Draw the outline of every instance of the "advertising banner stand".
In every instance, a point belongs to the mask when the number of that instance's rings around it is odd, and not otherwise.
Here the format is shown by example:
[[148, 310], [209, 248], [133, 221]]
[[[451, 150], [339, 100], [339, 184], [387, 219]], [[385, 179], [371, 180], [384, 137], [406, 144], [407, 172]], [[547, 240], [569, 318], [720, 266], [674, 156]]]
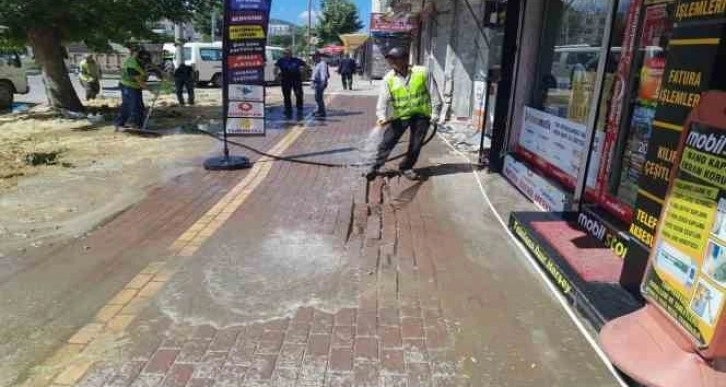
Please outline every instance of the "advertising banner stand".
[[271, 0], [224, 0], [223, 64], [223, 155], [207, 159], [204, 163], [205, 170], [232, 170], [248, 168], [253, 165], [246, 156], [230, 156], [228, 136], [264, 136], [266, 131], [264, 71], [266, 58], [266, 44]]

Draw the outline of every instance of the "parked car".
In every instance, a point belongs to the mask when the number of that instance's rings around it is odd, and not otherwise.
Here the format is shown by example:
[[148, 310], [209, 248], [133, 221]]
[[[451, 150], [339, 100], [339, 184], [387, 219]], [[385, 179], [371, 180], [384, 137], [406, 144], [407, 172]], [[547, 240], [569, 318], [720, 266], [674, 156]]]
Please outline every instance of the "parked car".
[[27, 76], [22, 64], [19, 54], [16, 52], [8, 52], [6, 53], [0, 53], [0, 109], [5, 109], [10, 107], [14, 103], [14, 94], [26, 94], [30, 92]]

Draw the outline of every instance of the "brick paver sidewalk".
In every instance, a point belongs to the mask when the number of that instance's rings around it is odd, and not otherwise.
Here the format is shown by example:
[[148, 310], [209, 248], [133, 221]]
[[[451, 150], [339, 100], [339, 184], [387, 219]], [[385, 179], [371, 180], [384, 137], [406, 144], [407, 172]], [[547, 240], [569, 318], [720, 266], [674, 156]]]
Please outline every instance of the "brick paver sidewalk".
[[[99, 318], [71, 337], [60, 354], [31, 371], [30, 382], [88, 386], [469, 386], [500, 385], [529, 385], [532, 381], [547, 385], [608, 385], [613, 382], [542, 288], [522, 263], [501, 255], [483, 265], [474, 263], [473, 243], [448, 215], [440, 212], [445, 176], [466, 172], [467, 165], [432, 166], [430, 161], [448, 157], [441, 145], [431, 145], [423, 163], [432, 177], [427, 182], [411, 182], [396, 177], [380, 178], [367, 185], [356, 168], [330, 168], [262, 159], [252, 171], [226, 174], [197, 173], [188, 177], [188, 186], [210, 191], [201, 199], [166, 208], [155, 195], [138, 207], [157, 230], [129, 230], [120, 234], [158, 232], [159, 244], [182, 248], [155, 252], [159, 257], [118, 289], [117, 298], [106, 305], [107, 321]], [[340, 95], [331, 103], [328, 121], [313, 123], [286, 144], [285, 132], [268, 140], [286, 155], [314, 161], [360, 163], [361, 151], [373, 123], [374, 98]], [[91, 238], [109, 239], [130, 222], [122, 217]], [[495, 290], [491, 283], [502, 283], [502, 274], [523, 293]], [[501, 235], [491, 231], [499, 240], [493, 251], [516, 255]], [[188, 204], [200, 208], [177, 218], [172, 214]], [[160, 212], [169, 215], [156, 223]]]

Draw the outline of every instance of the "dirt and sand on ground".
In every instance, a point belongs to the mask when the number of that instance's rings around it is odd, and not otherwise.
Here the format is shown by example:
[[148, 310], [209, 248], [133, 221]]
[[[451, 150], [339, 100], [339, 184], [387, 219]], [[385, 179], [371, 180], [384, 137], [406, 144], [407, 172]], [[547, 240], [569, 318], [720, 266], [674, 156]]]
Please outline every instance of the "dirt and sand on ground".
[[[114, 132], [113, 121], [118, 101], [114, 99], [105, 99], [92, 102], [86, 105], [105, 114], [105, 120], [97, 122], [87, 119], [66, 119], [42, 106], [25, 113], [0, 116], [0, 240], [0, 256], [17, 255], [34, 248], [56, 244], [70, 238], [79, 236], [143, 198], [149, 188], [198, 167], [202, 157], [213, 152], [218, 145], [215, 140], [205, 136], [182, 131], [177, 134], [154, 138]], [[149, 126], [155, 128], [171, 128], [218, 120], [221, 116], [221, 93], [219, 89], [197, 89], [196, 106], [177, 106], [175, 95], [162, 95], [158, 100]], [[147, 107], [151, 105], [151, 95], [145, 95]]]

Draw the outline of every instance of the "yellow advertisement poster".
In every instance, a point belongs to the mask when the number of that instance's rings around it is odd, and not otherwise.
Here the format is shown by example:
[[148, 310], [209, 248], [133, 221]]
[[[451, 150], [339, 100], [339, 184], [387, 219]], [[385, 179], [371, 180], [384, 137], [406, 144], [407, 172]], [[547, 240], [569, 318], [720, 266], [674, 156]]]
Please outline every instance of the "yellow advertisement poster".
[[233, 25], [229, 27], [229, 38], [234, 41], [241, 40], [263, 39], [267, 38], [265, 32], [261, 25]]
[[691, 123], [686, 136], [675, 180], [671, 184], [659, 225], [650, 267], [643, 286], [643, 293], [662, 308], [703, 346], [708, 346], [711, 342], [724, 305], [726, 285], [726, 132], [700, 123]]

